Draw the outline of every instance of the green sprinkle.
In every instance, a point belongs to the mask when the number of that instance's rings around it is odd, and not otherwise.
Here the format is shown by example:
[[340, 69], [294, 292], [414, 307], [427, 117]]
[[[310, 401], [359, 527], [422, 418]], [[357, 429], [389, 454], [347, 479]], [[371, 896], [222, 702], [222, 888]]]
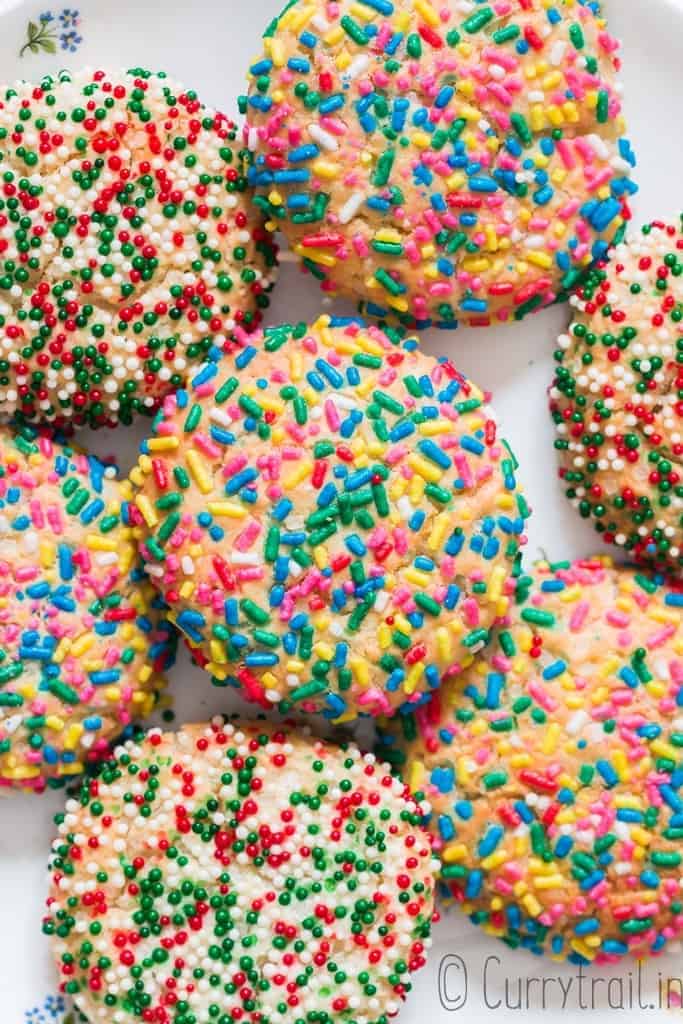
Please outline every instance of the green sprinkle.
[[495, 44], [498, 45], [514, 40], [520, 35], [520, 28], [515, 25], [509, 25], [492, 33], [492, 39]]
[[251, 599], [245, 598], [240, 601], [240, 607], [244, 614], [254, 623], [260, 625], [267, 624], [270, 620], [270, 616], [268, 612], [259, 606]]
[[360, 46], [366, 46], [368, 42], [368, 38], [364, 29], [353, 19], [350, 16], [346, 15], [340, 19], [340, 25], [345, 32], [354, 42]]
[[379, 157], [372, 181], [373, 185], [380, 188], [385, 186], [389, 180], [395, 157], [395, 152], [389, 148]]
[[425, 611], [434, 616], [440, 616], [442, 609], [438, 602], [428, 595], [423, 593], [417, 592], [414, 597], [414, 600], [417, 605]]
[[478, 32], [488, 24], [494, 18], [494, 11], [489, 7], [483, 7], [478, 10], [465, 21], [462, 26], [463, 30], [470, 34], [474, 34]]
[[584, 44], [584, 38], [581, 26], [577, 23], [573, 23], [569, 29], [569, 37], [575, 49], [579, 50], [583, 48]]
[[503, 771], [495, 771], [487, 773], [482, 776], [482, 780], [486, 789], [491, 790], [504, 785], [508, 780], [508, 774]]
[[534, 625], [545, 627], [553, 627], [556, 623], [556, 619], [553, 613], [548, 612], [533, 608], [526, 608], [521, 613], [521, 618], [525, 621]]

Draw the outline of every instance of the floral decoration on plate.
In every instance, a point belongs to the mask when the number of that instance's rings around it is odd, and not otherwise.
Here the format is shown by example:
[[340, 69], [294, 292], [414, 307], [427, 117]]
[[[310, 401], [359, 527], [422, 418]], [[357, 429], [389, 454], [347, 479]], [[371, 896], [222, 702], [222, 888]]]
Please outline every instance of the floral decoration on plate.
[[26, 41], [18, 53], [21, 58], [28, 52], [35, 54], [42, 52], [50, 54], [55, 54], [59, 48], [64, 51], [71, 53], [75, 53], [83, 41], [79, 30], [81, 22], [81, 15], [77, 9], [69, 8], [63, 8], [59, 10], [47, 10], [41, 13], [37, 20], [29, 20], [26, 31]]

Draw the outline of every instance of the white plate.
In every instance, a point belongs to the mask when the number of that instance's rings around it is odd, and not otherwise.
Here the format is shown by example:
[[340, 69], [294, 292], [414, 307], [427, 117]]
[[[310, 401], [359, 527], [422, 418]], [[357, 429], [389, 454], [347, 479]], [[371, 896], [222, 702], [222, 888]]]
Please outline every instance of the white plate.
[[[163, 68], [197, 90], [206, 101], [232, 113], [248, 61], [257, 54], [260, 32], [283, 5], [281, 0], [190, 0], [68, 0], [80, 13], [60, 19], [63, 8], [17, 0], [0, 0], [0, 77], [6, 82], [17, 77], [36, 78], [62, 68], [89, 65]], [[638, 999], [654, 1006], [647, 1018], [662, 1019], [665, 1011], [657, 1009], [659, 976], [683, 977], [683, 958], [669, 954], [643, 967], [640, 987], [635, 964], [588, 974], [581, 985], [575, 969], [511, 952], [452, 911], [438, 928], [429, 966], [417, 977], [416, 990], [401, 1017], [402, 1024], [416, 1024], [427, 1016], [433, 1020], [518, 1021], [521, 1010], [506, 1008], [505, 978], [510, 979], [508, 1002], [517, 1002], [517, 978], [562, 978], [568, 991], [564, 1006], [558, 981], [547, 981], [543, 1006], [540, 982], [531, 984], [528, 1016], [566, 1014], [568, 1022], [611, 1014], [616, 1003], [639, 1014]], [[513, 326], [482, 331], [427, 332], [422, 339], [428, 352], [448, 354], [470, 377], [493, 391], [503, 428], [522, 463], [521, 475], [535, 513], [529, 532], [529, 557], [545, 552], [554, 559], [591, 554], [599, 544], [596, 534], [571, 511], [556, 480], [553, 435], [544, 394], [551, 380], [554, 339], [568, 317], [560, 307]], [[672, 0], [613, 0], [611, 28], [623, 41], [626, 111], [639, 162], [637, 178], [642, 188], [634, 203], [637, 219], [676, 215], [683, 204], [680, 53], [683, 42], [683, 3]], [[40, 923], [46, 881], [45, 864], [52, 833], [51, 817], [63, 800], [55, 794], [42, 798], [15, 796], [0, 803], [0, 1024], [63, 1024], [65, 1013], [54, 996], [56, 985]], [[237, 709], [240, 700], [213, 689], [205, 676], [183, 657], [172, 674], [178, 718], [199, 720], [216, 711]], [[284, 267], [268, 321], [311, 319], [321, 310], [318, 289], [291, 265]], [[102, 454], [115, 449], [123, 469], [130, 467], [144, 426], [98, 434], [93, 446]], [[40, 27], [39, 16], [48, 10], [54, 18], [45, 24], [58, 52], [24, 50], [29, 19]], [[462, 956], [468, 977], [466, 1005], [462, 1007], [463, 964], [450, 959], [441, 974], [446, 990], [439, 999], [439, 965], [447, 954]]]

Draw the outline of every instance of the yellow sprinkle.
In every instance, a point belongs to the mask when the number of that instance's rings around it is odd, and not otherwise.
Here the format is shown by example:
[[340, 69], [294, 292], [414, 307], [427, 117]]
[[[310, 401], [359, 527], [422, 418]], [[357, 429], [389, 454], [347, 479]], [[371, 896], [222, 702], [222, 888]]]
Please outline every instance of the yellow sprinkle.
[[413, 761], [410, 768], [408, 785], [413, 792], [419, 789], [425, 776], [425, 770], [421, 762], [417, 761]]
[[344, 33], [343, 29], [340, 25], [336, 25], [323, 36], [323, 39], [326, 45], [331, 47], [335, 46], [344, 39]]
[[[107, 686], [104, 692], [104, 696], [106, 701], [113, 704], [119, 702], [121, 695], [121, 689], [117, 686]], [[133, 695], [133, 701], [138, 697], [145, 697], [140, 691], [136, 691]]]
[[285, 490], [290, 490], [297, 486], [310, 476], [313, 468], [313, 464], [312, 460], [304, 460], [289, 474], [282, 479], [282, 485]]
[[506, 569], [502, 566], [497, 566], [491, 573], [487, 588], [487, 595], [491, 601], [498, 601], [502, 593], [502, 589], [506, 578]]
[[61, 663], [72, 647], [72, 641], [67, 637], [63, 637], [59, 642], [57, 647], [53, 655], [53, 660], [57, 663]]
[[403, 575], [406, 580], [414, 585], [422, 588], [428, 586], [430, 579], [430, 575], [412, 567], [405, 570]]
[[510, 766], [515, 769], [526, 767], [532, 763], [532, 759], [529, 753], [520, 753], [513, 755], [510, 759]]
[[650, 752], [658, 757], [665, 758], [673, 761], [677, 761], [679, 755], [674, 747], [660, 738], [653, 740], [650, 744]]
[[544, 754], [552, 754], [555, 750], [559, 741], [560, 731], [560, 727], [557, 722], [553, 722], [546, 729], [542, 740], [541, 749]]
[[443, 849], [441, 856], [444, 863], [455, 863], [463, 860], [467, 858], [467, 848], [465, 844], [461, 843], [456, 843], [448, 846]]
[[369, 665], [367, 661], [359, 656], [356, 656], [349, 659], [349, 665], [358, 684], [364, 689], [369, 685], [370, 681]]
[[325, 251], [313, 248], [307, 248], [299, 244], [294, 246], [294, 250], [300, 257], [308, 259], [317, 264], [325, 266], [329, 268], [336, 266], [337, 262], [337, 258]]
[[449, 663], [452, 657], [452, 650], [451, 639], [447, 630], [443, 627], [439, 627], [436, 631], [437, 653], [441, 663]]
[[348, 68], [351, 63], [351, 55], [347, 49], [342, 49], [334, 60], [338, 70], [342, 72]]
[[527, 893], [522, 899], [522, 903], [529, 914], [533, 917], [537, 917], [541, 914], [543, 909], [541, 905], [531, 893]]
[[425, 481], [420, 475], [415, 474], [410, 481], [409, 486], [409, 495], [410, 501], [415, 505], [420, 505], [424, 493]]
[[482, 859], [481, 865], [484, 870], [489, 871], [498, 867], [510, 857], [506, 849], [496, 850], [497, 851]]
[[652, 834], [646, 830], [636, 825], [631, 828], [630, 833], [631, 837], [639, 846], [644, 847], [648, 846], [652, 840]]
[[411, 634], [413, 629], [412, 625], [406, 617], [400, 613], [396, 613], [394, 616], [394, 622], [396, 627], [401, 631], [407, 634]]
[[414, 0], [413, 7], [421, 16], [427, 24], [433, 27], [438, 27], [440, 23], [439, 15], [437, 13], [427, 0]]
[[456, 759], [456, 780], [462, 785], [468, 782], [471, 776], [467, 764], [467, 759], [461, 755]]
[[441, 480], [443, 476], [443, 471], [434, 464], [416, 453], [412, 453], [407, 457], [407, 462], [410, 467], [426, 481], [435, 483]]
[[80, 738], [83, 734], [85, 730], [83, 725], [79, 723], [72, 723], [66, 731], [64, 737], [64, 748], [67, 750], [73, 750], [76, 746]]
[[86, 546], [91, 550], [109, 552], [116, 551], [118, 546], [116, 537], [110, 537], [99, 535], [88, 535], [86, 538]]
[[[588, 960], [594, 959], [596, 954], [595, 949], [591, 948], [587, 941], [575, 938], [571, 940], [571, 946], [573, 950], [583, 957]], [[596, 946], [603, 941], [598, 936], [594, 936], [597, 941]]]
[[352, 3], [350, 9], [350, 13], [357, 19], [366, 23], [372, 21], [377, 15], [377, 13], [367, 6], [364, 6], [358, 3]]
[[65, 725], [65, 721], [57, 715], [48, 715], [45, 722], [46, 727], [56, 732], [61, 731]]
[[41, 542], [39, 550], [41, 566], [45, 569], [49, 568], [55, 564], [55, 546], [49, 541]]
[[85, 633], [75, 640], [72, 645], [70, 653], [75, 657], [78, 658], [85, 654], [92, 646], [95, 641], [95, 636], [91, 633]]
[[137, 496], [136, 503], [137, 507], [144, 519], [146, 523], [150, 528], [154, 528], [158, 523], [159, 520], [152, 504], [146, 495], [142, 494]]
[[374, 239], [380, 242], [397, 243], [401, 243], [402, 237], [398, 231], [390, 228], [382, 228], [375, 234]]
[[421, 661], [413, 665], [408, 673], [404, 682], [404, 690], [407, 695], [413, 694], [424, 672], [425, 666], [425, 662]]
[[431, 140], [429, 134], [421, 131], [416, 131], [411, 137], [411, 141], [413, 145], [420, 149], [425, 149], [429, 148]]
[[558, 106], [554, 105], [547, 108], [547, 116], [550, 123], [553, 127], [558, 128], [563, 125], [564, 121], [563, 109]]
[[548, 253], [536, 250], [527, 252], [527, 258], [528, 262], [543, 269], [549, 269], [552, 267], [553, 263], [552, 259]]
[[195, 450], [189, 449], [186, 453], [186, 462], [191, 476], [195, 482], [201, 493], [206, 494], [212, 490], [213, 482], [202, 459]]
[[481, 273], [489, 269], [490, 265], [490, 261], [484, 257], [474, 257], [469, 259], [463, 260], [463, 268], [469, 273], [476, 274]]
[[227, 662], [227, 656], [226, 656], [223, 644], [219, 641], [215, 639], [211, 639], [210, 644], [210, 655], [212, 661], [219, 664]]
[[208, 512], [213, 516], [240, 519], [244, 518], [248, 514], [245, 508], [232, 502], [224, 501], [207, 502]]
[[442, 512], [435, 518], [433, 526], [427, 541], [428, 546], [431, 551], [435, 551], [441, 548], [442, 544], [447, 532], [453, 526], [450, 513]]
[[450, 433], [453, 429], [453, 424], [448, 419], [436, 419], [434, 420], [428, 420], [418, 425], [418, 432], [424, 436], [434, 436], [445, 433]]
[[149, 439], [147, 443], [148, 448], [152, 451], [169, 451], [176, 450], [179, 445], [179, 438], [175, 435], [166, 435], [164, 436], [154, 437]]
[[458, 191], [464, 186], [466, 179], [464, 172], [455, 172], [446, 179], [446, 184], [449, 191]]
[[190, 580], [185, 580], [182, 584], [179, 590], [180, 595], [183, 599], [191, 597], [194, 592], [195, 588], [194, 582]]
[[565, 119], [570, 123], [574, 124], [578, 122], [580, 118], [578, 109], [575, 103], [571, 102], [564, 103], [562, 108]]
[[321, 178], [329, 180], [336, 178], [341, 169], [339, 165], [331, 161], [327, 160], [318, 159], [311, 165], [311, 169], [314, 175]]
[[544, 109], [540, 104], [536, 104], [531, 107], [529, 121], [530, 119], [530, 125], [533, 131], [539, 131], [544, 128], [546, 119]]
[[313, 551], [314, 560], [318, 569], [323, 570], [328, 568], [329, 564], [329, 559], [328, 552], [324, 545], [318, 545]]

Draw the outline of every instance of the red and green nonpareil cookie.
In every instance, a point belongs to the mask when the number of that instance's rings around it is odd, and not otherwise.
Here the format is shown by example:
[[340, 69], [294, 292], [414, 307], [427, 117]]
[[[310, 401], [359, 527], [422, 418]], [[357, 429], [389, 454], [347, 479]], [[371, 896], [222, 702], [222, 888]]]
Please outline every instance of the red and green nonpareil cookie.
[[538, 566], [530, 577], [521, 577], [510, 615], [497, 627], [490, 646], [461, 678], [447, 683], [411, 714], [400, 714], [385, 726], [378, 754], [400, 768], [412, 790], [425, 795], [432, 807], [429, 825], [442, 861], [442, 894], [465, 909], [472, 921], [510, 945], [574, 962], [613, 962], [626, 955], [642, 956], [661, 952], [681, 938], [683, 924], [683, 591], [630, 569], [617, 569], [607, 558]]
[[236, 127], [227, 117], [204, 106], [195, 95], [161, 73], [133, 71], [63, 73], [35, 84], [20, 82], [0, 89], [0, 410], [6, 414], [19, 413], [24, 420], [97, 425], [129, 421], [136, 411], [154, 412], [162, 396], [181, 384], [193, 363], [198, 365], [212, 348], [222, 349], [259, 324], [273, 278], [274, 250], [257, 212], [246, 202], [244, 153], [235, 145]]
[[615, 248], [610, 260], [592, 272], [588, 281], [572, 300], [574, 318], [566, 334], [561, 335], [555, 356], [557, 367], [551, 391], [551, 412], [556, 425], [560, 475], [570, 500], [584, 518], [591, 520], [607, 542], [616, 544], [641, 561], [678, 574], [683, 568], [683, 276], [683, 234], [680, 224], [657, 222], [647, 225]]
[[387, 714], [438, 686], [444, 676], [459, 674], [487, 641], [493, 620], [507, 611], [528, 511], [517, 482], [515, 458], [499, 435], [487, 396], [449, 364], [422, 353], [415, 338], [391, 337], [377, 328], [324, 316], [309, 328], [304, 324], [268, 328], [248, 346], [200, 369], [185, 389], [166, 399], [133, 473], [140, 549], [148, 570], [170, 608], [172, 617], [216, 682], [236, 686], [261, 705], [322, 713], [339, 723], [362, 715]]
[[424, 809], [372, 754], [362, 755], [355, 746], [337, 747], [292, 729], [264, 723], [232, 724], [216, 718], [211, 724], [184, 727], [175, 735], [155, 731], [123, 745], [58, 818], [59, 832], [51, 853], [52, 883], [43, 930], [50, 935], [63, 989], [93, 1024], [181, 1023], [305, 1024], [309, 1021], [387, 1024], [411, 989], [411, 976], [424, 965], [433, 915], [435, 862], [428, 835], [419, 825]]
[[241, 102], [247, 121], [244, 137], [255, 157], [247, 175], [272, 231], [281, 230], [302, 262], [326, 292], [358, 299], [368, 314], [396, 318], [411, 326], [486, 325], [511, 321], [566, 297], [621, 232], [630, 215], [631, 171], [636, 161], [624, 135], [617, 41], [609, 34], [598, 4], [584, 0], [477, 0], [473, 3], [423, 0], [294, 0], [266, 30], [262, 52], [250, 66], [249, 93]]

